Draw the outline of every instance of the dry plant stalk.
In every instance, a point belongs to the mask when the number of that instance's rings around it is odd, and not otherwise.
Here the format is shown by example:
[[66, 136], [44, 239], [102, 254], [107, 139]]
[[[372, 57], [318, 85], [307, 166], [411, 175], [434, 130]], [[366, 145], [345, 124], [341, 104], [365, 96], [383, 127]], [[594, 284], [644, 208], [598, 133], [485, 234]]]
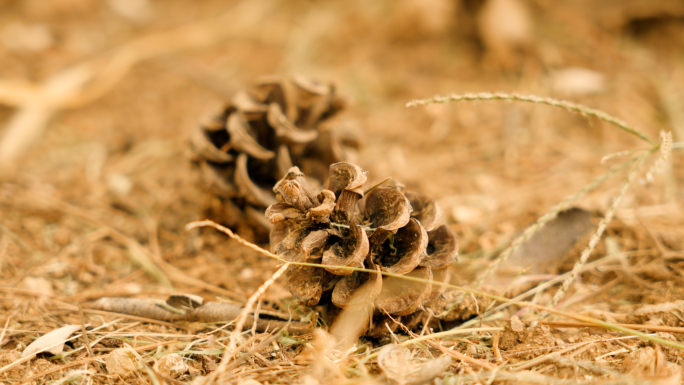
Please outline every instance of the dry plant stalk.
[[602, 111], [567, 101], [530, 95], [522, 95], [514, 93], [469, 93], [461, 95], [455, 94], [447, 96], [436, 96], [431, 98], [412, 100], [405, 105], [408, 107], [413, 107], [438, 103], [469, 101], [504, 100], [513, 101], [528, 102], [547, 105], [560, 108], [585, 116], [592, 116], [612, 124], [625, 131], [645, 141], [654, 146], [657, 146], [657, 142], [641, 131], [633, 127], [619, 118], [612, 116]]
[[350, 102], [336, 90], [335, 85], [316, 82], [300, 76], [287, 78], [269, 77], [258, 79], [249, 91], [237, 93], [219, 113], [199, 126], [192, 134], [190, 142], [195, 163], [199, 166], [204, 187], [208, 194], [205, 210], [207, 216], [246, 235], [250, 231], [255, 231], [257, 240], [266, 240], [270, 226], [263, 216], [263, 211], [269, 206], [277, 202], [271, 189], [274, 183], [296, 163], [319, 185], [326, 179], [328, 164], [350, 159], [361, 144], [361, 135], [356, 124], [341, 114]]

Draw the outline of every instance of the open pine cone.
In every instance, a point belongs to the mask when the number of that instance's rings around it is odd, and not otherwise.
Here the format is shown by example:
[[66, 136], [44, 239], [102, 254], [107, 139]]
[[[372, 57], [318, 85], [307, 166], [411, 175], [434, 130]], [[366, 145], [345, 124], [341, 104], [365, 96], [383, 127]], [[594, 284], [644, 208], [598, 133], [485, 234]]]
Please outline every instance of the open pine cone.
[[[372, 305], [381, 312], [396, 315], [407, 315], [413, 313], [422, 305], [434, 299], [442, 293], [441, 287], [430, 283], [436, 281], [445, 282], [449, 279], [447, 267], [457, 259], [457, 237], [451, 229], [441, 223], [441, 210], [433, 201], [420, 193], [403, 191], [401, 187], [375, 187], [365, 195], [364, 186], [367, 177], [362, 169], [352, 163], [337, 163], [330, 166], [328, 187], [316, 195], [299, 168], [293, 166], [273, 188], [278, 202], [266, 209], [266, 217], [273, 225], [270, 238], [272, 252], [289, 261], [325, 265], [320, 267], [292, 265], [287, 272], [288, 288], [297, 299], [307, 306], [330, 304], [340, 308], [351, 308]], [[343, 267], [355, 267], [420, 278], [428, 282], [417, 282], [379, 274], [350, 270]]]
[[190, 142], [194, 160], [200, 167], [203, 184], [209, 195], [206, 211], [207, 216], [227, 226], [240, 231], [243, 235], [253, 233], [257, 240], [267, 238], [270, 225], [263, 217], [264, 209], [277, 201], [271, 190], [274, 183], [295, 164], [308, 174], [314, 184], [321, 184], [327, 177], [327, 168], [332, 163], [349, 160], [361, 143], [361, 134], [354, 124], [340, 117], [340, 113], [348, 104], [345, 98], [339, 95], [332, 84], [321, 84], [302, 77], [286, 78], [265, 78], [257, 81], [250, 91], [237, 93], [222, 111], [193, 132]]

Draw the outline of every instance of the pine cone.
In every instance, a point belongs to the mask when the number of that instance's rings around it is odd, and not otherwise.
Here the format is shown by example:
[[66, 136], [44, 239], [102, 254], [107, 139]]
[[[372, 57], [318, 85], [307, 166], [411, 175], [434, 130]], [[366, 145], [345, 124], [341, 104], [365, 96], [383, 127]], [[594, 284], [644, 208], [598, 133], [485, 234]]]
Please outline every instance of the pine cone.
[[[406, 315], [413, 313], [423, 304], [434, 299], [442, 293], [441, 287], [430, 283], [436, 281], [444, 282], [449, 279], [447, 267], [457, 259], [457, 238], [454, 232], [441, 222], [441, 210], [431, 199], [417, 192], [403, 192], [401, 187], [376, 187], [364, 196], [365, 172], [352, 163], [337, 163], [330, 166], [328, 187], [318, 194], [309, 186], [303, 173], [295, 166], [273, 187], [278, 201], [266, 210], [266, 217], [273, 225], [270, 238], [272, 251], [288, 261], [320, 264], [324, 266], [291, 266], [287, 274], [289, 291], [304, 305], [333, 305], [340, 308], [346, 308], [372, 305], [384, 313]], [[355, 267], [420, 278], [428, 282], [416, 282], [380, 274], [349, 270], [342, 267]]]
[[333, 85], [317, 83], [302, 77], [293, 77], [288, 79], [268, 78], [258, 80], [250, 91], [237, 93], [222, 111], [193, 132], [190, 143], [195, 162], [199, 165], [203, 184], [209, 195], [205, 210], [206, 216], [244, 234], [252, 232], [258, 241], [267, 237], [270, 225], [263, 217], [264, 209], [277, 201], [271, 190], [274, 183], [294, 165], [298, 166], [308, 174], [315, 185], [319, 185], [326, 179], [328, 166], [332, 163], [349, 160], [360, 145], [361, 139], [360, 133], [354, 124], [341, 118], [339, 114], [349, 103], [338, 93]]

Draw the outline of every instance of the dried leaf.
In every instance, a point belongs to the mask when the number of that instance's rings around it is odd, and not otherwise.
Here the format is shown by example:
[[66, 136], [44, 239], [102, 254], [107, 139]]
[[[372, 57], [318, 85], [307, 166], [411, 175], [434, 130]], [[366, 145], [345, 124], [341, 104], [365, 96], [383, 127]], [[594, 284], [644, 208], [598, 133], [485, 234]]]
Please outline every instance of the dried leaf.
[[445, 355], [436, 359], [428, 360], [421, 365], [419, 370], [411, 375], [408, 382], [410, 384], [422, 384], [427, 383], [439, 376], [443, 375], [450, 366], [452, 361], [451, 357]]
[[547, 273], [556, 271], [561, 263], [563, 258], [583, 236], [594, 229], [590, 212], [577, 208], [573, 208], [560, 213], [556, 218], [552, 220], [514, 251], [514, 252], [501, 267], [510, 269], [513, 274], [517, 274], [522, 269], [528, 269], [528, 273]]
[[519, 0], [488, 0], [482, 8], [478, 17], [478, 31], [489, 54], [494, 56], [502, 65], [511, 66], [515, 52], [520, 48], [531, 44], [533, 37], [533, 27], [532, 18], [527, 4]]
[[656, 346], [655, 348], [651, 347], [646, 347], [630, 353], [624, 363], [624, 365], [629, 375], [639, 378], [650, 379], [649, 383], [659, 385], [676, 385], [681, 383], [682, 375], [682, 367], [673, 363], [667, 362], [665, 355], [660, 347]]
[[552, 73], [550, 81], [554, 92], [565, 95], [578, 96], [582, 96], [600, 93], [606, 90], [606, 79], [604, 75], [596, 71], [584, 68], [570, 67], [558, 70]]
[[191, 311], [203, 305], [205, 301], [203, 297], [197, 295], [191, 294], [181, 293], [183, 294], [174, 294], [168, 297], [166, 301], [166, 304], [172, 307], [188, 311]]
[[55, 355], [59, 354], [63, 352], [65, 342], [72, 334], [81, 329], [81, 325], [67, 325], [52, 331], [40, 337], [25, 348], [20, 357], [23, 358], [29, 356], [35, 353], [46, 352]]

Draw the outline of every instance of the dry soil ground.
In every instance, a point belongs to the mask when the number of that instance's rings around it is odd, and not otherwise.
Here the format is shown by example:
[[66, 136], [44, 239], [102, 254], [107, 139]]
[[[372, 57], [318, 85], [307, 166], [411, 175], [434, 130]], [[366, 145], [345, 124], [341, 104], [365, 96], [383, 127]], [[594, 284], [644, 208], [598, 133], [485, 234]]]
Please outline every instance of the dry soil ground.
[[[681, 139], [684, 135], [684, 5], [678, 0], [626, 1], [473, 0], [293, 1], [1, 0], [0, 7], [0, 380], [4, 383], [290, 383], [681, 383], [684, 327], [684, 244]], [[248, 323], [232, 354], [223, 356], [233, 325], [159, 322], [91, 310], [92, 302], [103, 296], [164, 299], [173, 292], [193, 293], [210, 300], [242, 305], [278, 268], [276, 262], [213, 231], [186, 231], [184, 225], [200, 218], [204, 196], [188, 158], [187, 138], [198, 122], [259, 76], [299, 74], [333, 81], [356, 101], [348, 112], [362, 125], [365, 143], [356, 160], [374, 181], [390, 176], [437, 199], [460, 240], [460, 259], [452, 268], [452, 282], [473, 290], [511, 242], [539, 218], [613, 168], [655, 150], [649, 157], [629, 164], [569, 205], [582, 215], [563, 215], [478, 285], [488, 293], [510, 297], [538, 288], [527, 300], [555, 311], [492, 302], [470, 294], [461, 305], [462, 319], [410, 335], [400, 327], [384, 339], [360, 339], [350, 351], [336, 351], [322, 331], [301, 335], [255, 332]], [[654, 140], [651, 144], [609, 122], [545, 104], [509, 101], [471, 101], [406, 108], [408, 100], [448, 94], [496, 91], [570, 100], [614, 115]], [[64, 325], [84, 325], [90, 332], [67, 343], [62, 354], [19, 355], [34, 340]], [[305, 322], [314, 316], [296, 308], [281, 281], [274, 282], [257, 305], [260, 311], [291, 312]], [[573, 268], [604, 217], [613, 217], [563, 297], [553, 302], [562, 274]], [[632, 336], [617, 324], [633, 324], [646, 335]], [[659, 132], [671, 132], [670, 153]]]

